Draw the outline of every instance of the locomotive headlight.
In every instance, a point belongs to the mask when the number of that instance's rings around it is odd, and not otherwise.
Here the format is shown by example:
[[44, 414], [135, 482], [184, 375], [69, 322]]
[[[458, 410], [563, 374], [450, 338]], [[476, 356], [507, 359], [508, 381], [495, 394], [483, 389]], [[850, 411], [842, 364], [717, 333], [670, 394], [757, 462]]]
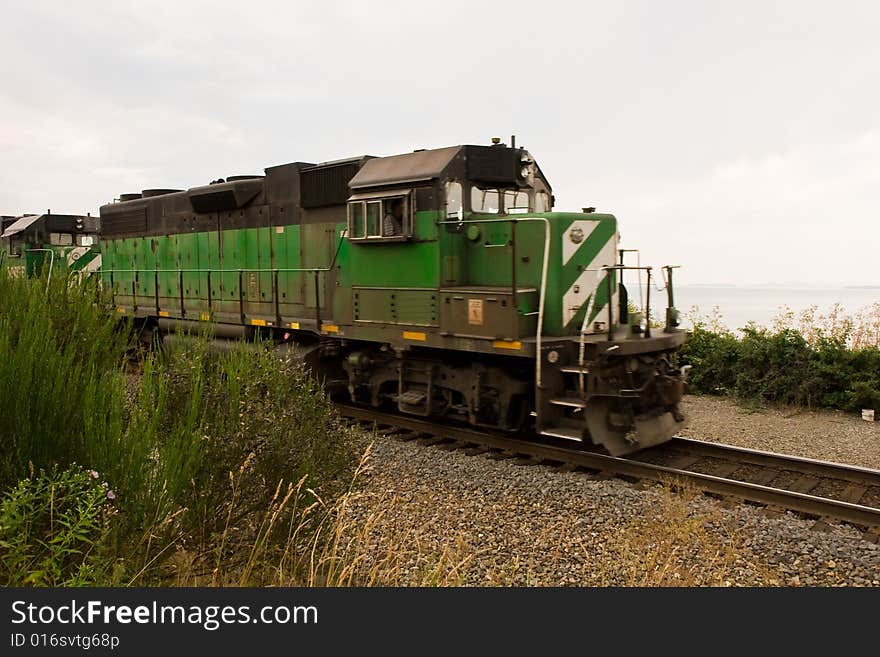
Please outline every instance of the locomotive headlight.
[[640, 364], [638, 358], [632, 357], [627, 361], [626, 365], [626, 369], [628, 373], [633, 373], [638, 371]]
[[519, 178], [529, 184], [532, 184], [535, 174], [535, 165], [533, 160], [529, 156], [524, 154], [520, 160]]
[[547, 353], [547, 361], [550, 363], [556, 363], [559, 359], [559, 355], [558, 351], [554, 350], [551, 351]]

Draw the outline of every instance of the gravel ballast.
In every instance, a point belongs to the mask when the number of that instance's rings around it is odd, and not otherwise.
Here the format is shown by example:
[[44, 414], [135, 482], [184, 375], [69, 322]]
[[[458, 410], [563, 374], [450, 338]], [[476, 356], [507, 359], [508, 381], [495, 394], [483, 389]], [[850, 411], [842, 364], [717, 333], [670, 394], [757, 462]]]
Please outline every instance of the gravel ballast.
[[704, 396], [686, 396], [682, 407], [688, 419], [687, 426], [679, 434], [696, 439], [724, 443], [750, 448], [866, 467], [880, 469], [880, 422], [867, 422], [855, 415], [839, 411], [767, 408], [751, 409], [738, 406], [728, 398]]
[[[380, 560], [393, 550], [400, 554], [392, 584], [535, 585], [880, 585], [880, 546], [862, 539], [860, 531], [845, 525], [827, 525], [791, 514], [738, 503], [723, 502], [694, 492], [672, 493], [663, 486], [592, 477], [581, 472], [559, 472], [545, 466], [520, 466], [509, 460], [495, 460], [376, 435], [366, 471], [347, 512], [355, 527], [370, 526], [367, 557]], [[769, 434], [775, 442], [747, 445], [826, 459], [857, 452], [855, 440], [863, 429], [854, 428], [832, 453], [784, 439], [781, 428], [791, 419], [780, 413]], [[693, 426], [703, 426], [713, 414], [718, 419], [716, 436], [699, 436], [742, 445], [721, 432], [720, 400], [709, 400], [708, 410], [701, 407], [704, 399], [688, 399], [689, 412], [701, 418]], [[743, 436], [755, 437], [750, 417], [760, 426], [762, 415], [745, 415], [739, 426]], [[738, 409], [721, 409], [737, 419]], [[871, 466], [870, 457], [857, 462]]]

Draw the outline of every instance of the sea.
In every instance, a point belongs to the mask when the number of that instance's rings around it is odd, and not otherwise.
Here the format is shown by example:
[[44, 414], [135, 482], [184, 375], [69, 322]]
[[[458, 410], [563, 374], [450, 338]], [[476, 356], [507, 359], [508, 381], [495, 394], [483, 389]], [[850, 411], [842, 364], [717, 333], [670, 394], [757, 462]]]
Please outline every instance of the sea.
[[[880, 287], [866, 288], [813, 288], [781, 287], [752, 287], [700, 285], [675, 285], [675, 305], [681, 312], [684, 320], [681, 325], [690, 328], [694, 311], [701, 316], [711, 315], [717, 307], [722, 324], [732, 330], [737, 330], [751, 322], [761, 326], [772, 326], [775, 318], [788, 308], [797, 314], [816, 305], [818, 314], [827, 314], [835, 304], [839, 304], [845, 314], [853, 315], [864, 308], [880, 302]], [[665, 315], [666, 293], [657, 291], [655, 287], [651, 292], [651, 305], [654, 316], [661, 321]], [[630, 299], [638, 300], [638, 289], [628, 284]]]

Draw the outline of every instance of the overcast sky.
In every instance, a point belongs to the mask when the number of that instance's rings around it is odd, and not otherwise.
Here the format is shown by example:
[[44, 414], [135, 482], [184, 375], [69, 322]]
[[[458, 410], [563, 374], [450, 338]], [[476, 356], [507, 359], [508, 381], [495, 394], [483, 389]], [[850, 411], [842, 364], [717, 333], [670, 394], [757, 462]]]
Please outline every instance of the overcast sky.
[[3, 6], [0, 46], [0, 215], [42, 211], [85, 213], [123, 193], [154, 187], [188, 187], [290, 161], [320, 161], [367, 153], [381, 155], [463, 143], [483, 143], [512, 134], [535, 155], [553, 186], [560, 210], [590, 205], [618, 215], [625, 247], [642, 249], [643, 261], [682, 264], [681, 282], [880, 284], [880, 2], [584, 2], [230, 2], [224, 0], [173, 2], [43, 2], [32, 0]]

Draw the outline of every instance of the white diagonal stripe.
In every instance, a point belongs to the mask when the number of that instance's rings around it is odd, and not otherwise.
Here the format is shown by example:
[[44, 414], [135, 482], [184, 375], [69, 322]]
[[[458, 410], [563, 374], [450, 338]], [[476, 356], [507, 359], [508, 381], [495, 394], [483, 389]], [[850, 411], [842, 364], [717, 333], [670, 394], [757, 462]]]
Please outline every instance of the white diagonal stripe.
[[[578, 250], [581, 247], [587, 243], [591, 234], [598, 226], [601, 222], [598, 220], [579, 220], [574, 221], [562, 234], [562, 263], [563, 268]], [[582, 231], [583, 237], [578, 243], [571, 240], [572, 233], [576, 230]]]
[[89, 272], [94, 272], [100, 269], [102, 261], [102, 256], [98, 253], [83, 269], [84, 271]]
[[67, 254], [67, 263], [70, 267], [75, 262], [87, 252], [88, 252], [90, 247], [84, 247], [80, 246], [72, 248]]
[[[602, 248], [598, 254], [588, 266], [589, 269], [582, 272], [563, 295], [562, 312], [562, 320], [563, 326], [567, 325], [580, 310], [589, 298], [596, 290], [604, 272], [594, 271], [604, 266], [613, 266], [615, 257], [617, 240], [614, 235]], [[598, 311], [602, 307], [594, 306], [592, 312]]]

